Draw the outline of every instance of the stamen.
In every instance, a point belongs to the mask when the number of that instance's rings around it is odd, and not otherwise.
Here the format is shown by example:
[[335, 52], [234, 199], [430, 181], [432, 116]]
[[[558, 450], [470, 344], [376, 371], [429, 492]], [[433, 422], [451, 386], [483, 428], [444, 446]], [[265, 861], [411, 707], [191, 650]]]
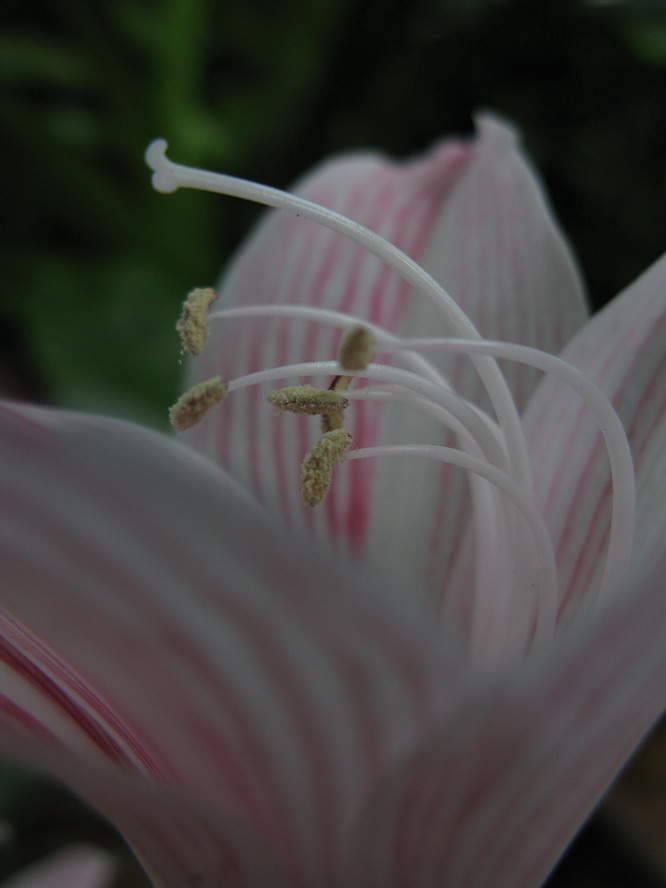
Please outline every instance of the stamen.
[[[427, 296], [444, 317], [451, 332], [456, 336], [479, 340], [481, 336], [469, 318], [446, 290], [415, 261], [375, 232], [333, 211], [298, 196], [256, 183], [175, 163], [166, 157], [167, 143], [164, 139], [156, 139], [147, 147], [145, 161], [153, 171], [153, 187], [160, 192], [171, 192], [183, 187], [238, 197], [288, 211], [314, 221], [345, 236], [393, 269], [420, 294]], [[532, 486], [528, 452], [518, 412], [507, 383], [494, 359], [486, 354], [471, 357], [490, 399], [507, 443], [507, 451], [511, 465], [511, 474], [529, 491]]]
[[346, 330], [342, 337], [338, 350], [337, 358], [342, 370], [364, 370], [373, 358], [374, 348], [374, 341], [371, 333], [368, 328], [363, 325], [357, 325]]
[[284, 387], [268, 394], [268, 401], [280, 410], [299, 414], [318, 415], [341, 414], [342, 410], [347, 407], [349, 403], [348, 399], [334, 391], [314, 388], [308, 385]]
[[176, 325], [176, 329], [180, 335], [183, 348], [190, 354], [194, 356], [201, 354], [208, 337], [208, 320], [207, 311], [210, 306], [217, 298], [216, 290], [210, 288], [195, 288], [188, 295], [182, 306], [182, 314]]
[[345, 429], [335, 429], [325, 434], [311, 449], [304, 458], [301, 466], [300, 487], [302, 500], [306, 505], [315, 506], [321, 503], [325, 497], [330, 487], [334, 467], [341, 460], [351, 443], [351, 435]]
[[169, 416], [171, 424], [176, 430], [183, 431], [197, 424], [211, 407], [220, 402], [227, 395], [227, 386], [219, 376], [197, 384], [182, 395], [169, 411]]

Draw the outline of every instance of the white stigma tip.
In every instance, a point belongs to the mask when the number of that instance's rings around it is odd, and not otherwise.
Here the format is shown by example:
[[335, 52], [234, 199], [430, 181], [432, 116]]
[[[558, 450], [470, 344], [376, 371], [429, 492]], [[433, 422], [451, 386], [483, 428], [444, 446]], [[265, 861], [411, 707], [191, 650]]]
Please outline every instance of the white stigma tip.
[[149, 168], [153, 170], [152, 183], [154, 189], [159, 192], [164, 193], [172, 193], [178, 189], [178, 182], [170, 171], [171, 163], [166, 156], [166, 152], [168, 145], [167, 140], [159, 138], [149, 144], [145, 152], [144, 157], [145, 161]]

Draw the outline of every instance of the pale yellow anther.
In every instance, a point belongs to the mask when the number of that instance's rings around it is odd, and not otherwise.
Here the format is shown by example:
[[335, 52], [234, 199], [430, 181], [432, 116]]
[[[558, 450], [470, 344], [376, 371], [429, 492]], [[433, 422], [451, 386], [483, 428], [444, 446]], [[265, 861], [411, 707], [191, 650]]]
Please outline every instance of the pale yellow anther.
[[217, 297], [215, 290], [209, 287], [207, 288], [196, 288], [189, 293], [183, 304], [181, 316], [176, 325], [176, 329], [180, 335], [183, 347], [190, 355], [199, 355], [205, 346], [208, 335], [208, 321], [207, 310]]
[[342, 369], [350, 371], [360, 371], [366, 369], [374, 354], [374, 341], [370, 330], [362, 325], [356, 325], [347, 329], [341, 339], [338, 350], [337, 359]]
[[325, 434], [311, 449], [304, 458], [301, 465], [300, 488], [302, 500], [306, 505], [315, 506], [321, 503], [325, 497], [330, 487], [334, 466], [341, 460], [351, 443], [351, 435], [345, 429], [335, 429]]
[[193, 426], [199, 422], [210, 408], [222, 400], [227, 395], [227, 389], [223, 380], [218, 376], [197, 384], [182, 395], [170, 409], [169, 414], [171, 425], [179, 431], [183, 431]]
[[280, 410], [295, 413], [314, 415], [338, 414], [349, 405], [348, 399], [334, 391], [319, 389], [307, 385], [287, 387], [273, 391], [268, 396], [268, 401]]

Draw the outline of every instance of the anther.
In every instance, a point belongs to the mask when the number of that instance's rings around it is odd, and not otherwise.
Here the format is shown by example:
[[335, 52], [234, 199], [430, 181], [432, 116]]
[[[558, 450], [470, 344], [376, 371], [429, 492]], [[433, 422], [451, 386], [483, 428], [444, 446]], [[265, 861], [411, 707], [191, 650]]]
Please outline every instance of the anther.
[[300, 488], [302, 500], [306, 505], [315, 506], [321, 503], [325, 497], [330, 487], [334, 467], [340, 461], [351, 444], [351, 435], [345, 429], [335, 429], [325, 434], [311, 449], [304, 458], [301, 465]]
[[205, 346], [208, 335], [208, 323], [207, 310], [217, 297], [215, 290], [209, 287], [207, 288], [196, 288], [189, 293], [183, 304], [181, 317], [176, 325], [176, 330], [179, 332], [184, 349], [191, 355], [199, 355]]
[[374, 342], [373, 337], [369, 329], [363, 325], [359, 324], [347, 329], [341, 339], [338, 350], [337, 359], [342, 369], [350, 371], [360, 371], [366, 369], [373, 357], [374, 349]]
[[282, 411], [304, 414], [315, 415], [339, 414], [349, 403], [348, 399], [336, 392], [324, 389], [318, 389], [308, 385], [286, 387], [273, 391], [268, 396], [268, 401]]
[[227, 394], [226, 383], [218, 376], [197, 384], [182, 395], [169, 411], [169, 417], [172, 426], [179, 431], [183, 431], [193, 426], [199, 422], [210, 408], [222, 400]]

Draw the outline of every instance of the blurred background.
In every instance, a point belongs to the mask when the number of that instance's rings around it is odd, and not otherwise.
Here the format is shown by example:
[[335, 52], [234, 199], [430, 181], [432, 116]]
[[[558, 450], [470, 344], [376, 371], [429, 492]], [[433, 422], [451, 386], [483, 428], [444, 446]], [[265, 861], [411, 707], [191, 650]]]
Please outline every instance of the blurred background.
[[[666, 246], [666, 2], [653, 0], [216, 0], [0, 0], [0, 226], [0, 391], [5, 395], [122, 415], [165, 429], [166, 409], [178, 393], [179, 346], [173, 327], [181, 299], [192, 286], [211, 284], [257, 214], [254, 206], [187, 191], [169, 198], [153, 193], [141, 155], [152, 137], [167, 137], [173, 159], [284, 186], [328, 153], [367, 146], [400, 156], [419, 151], [441, 135], [471, 133], [473, 111], [489, 107], [516, 121], [584, 270], [593, 306], [601, 306], [659, 256]], [[666, 886], [666, 742], [658, 729], [552, 879], [548, 887]], [[7, 767], [0, 772], [0, 880], [28, 861], [79, 838], [122, 852], [120, 843], [107, 826], [61, 789]], [[143, 884], [128, 862], [116, 885]]]

